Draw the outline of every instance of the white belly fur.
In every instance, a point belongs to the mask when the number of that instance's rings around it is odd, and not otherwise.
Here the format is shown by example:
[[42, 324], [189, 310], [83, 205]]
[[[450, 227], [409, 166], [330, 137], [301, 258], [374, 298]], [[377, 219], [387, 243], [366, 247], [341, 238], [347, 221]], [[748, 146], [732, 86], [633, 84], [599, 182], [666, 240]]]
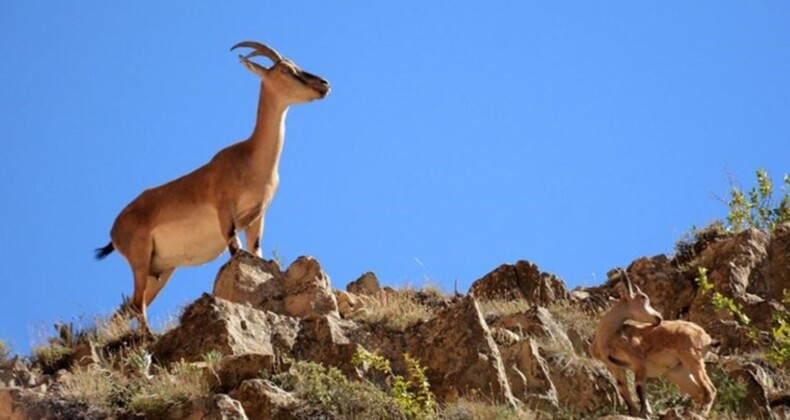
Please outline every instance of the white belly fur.
[[153, 232], [153, 239], [154, 247], [151, 271], [161, 271], [181, 266], [200, 265], [213, 260], [224, 252], [226, 245], [220, 228], [217, 214], [215, 208], [208, 206], [202, 206], [194, 209], [173, 222], [157, 226]]

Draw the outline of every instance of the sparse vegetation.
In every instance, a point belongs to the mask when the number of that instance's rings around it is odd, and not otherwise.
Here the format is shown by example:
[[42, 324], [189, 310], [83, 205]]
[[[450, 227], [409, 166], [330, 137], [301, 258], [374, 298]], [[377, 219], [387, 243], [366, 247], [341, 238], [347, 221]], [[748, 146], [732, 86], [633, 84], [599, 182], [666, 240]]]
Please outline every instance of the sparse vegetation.
[[370, 383], [349, 380], [342, 372], [335, 368], [327, 368], [318, 363], [301, 361], [295, 361], [287, 371], [268, 376], [272, 382], [286, 391], [293, 392], [295, 396], [303, 401], [297, 411], [299, 416], [311, 418], [331, 416], [335, 418], [384, 418], [401, 419], [405, 417], [393, 399], [387, 394]]
[[742, 305], [734, 301], [733, 299], [722, 294], [717, 291], [714, 291], [715, 287], [710, 281], [707, 276], [708, 270], [704, 267], [698, 267], [698, 275], [695, 280], [698, 286], [698, 289], [701, 295], [704, 296], [712, 292], [711, 299], [712, 306], [717, 310], [725, 310], [728, 312], [743, 325], [749, 325], [751, 321], [747, 315], [743, 311]]
[[541, 418], [529, 413], [519, 412], [505, 405], [466, 399], [461, 399], [455, 402], [446, 404], [437, 412], [436, 418], [443, 420], [516, 420], [534, 418]]
[[372, 370], [381, 374], [384, 378], [382, 386], [384, 391], [389, 394], [405, 417], [411, 419], [426, 419], [433, 416], [436, 404], [434, 397], [430, 390], [430, 386], [425, 375], [425, 369], [420, 366], [418, 361], [407, 354], [403, 355], [408, 375], [408, 379], [393, 373], [390, 361], [382, 356], [376, 351], [370, 353], [359, 349], [351, 362], [360, 367], [365, 371]]
[[522, 299], [513, 300], [495, 299], [484, 299], [479, 301], [480, 309], [483, 315], [484, 319], [489, 320], [496, 319], [507, 316], [523, 312], [527, 310], [532, 306], [529, 301]]
[[729, 200], [727, 202], [729, 212], [726, 218], [730, 229], [734, 232], [739, 232], [745, 229], [754, 228], [771, 231], [778, 223], [790, 221], [790, 175], [785, 174], [782, 189], [782, 197], [778, 201], [773, 197], [774, 189], [772, 180], [764, 169], [760, 169], [756, 171], [757, 186], [745, 191], [735, 185], [731, 187]]
[[0, 339], [0, 362], [4, 361], [8, 358], [11, 353], [11, 348], [6, 344], [5, 340]]
[[414, 325], [428, 320], [434, 316], [434, 310], [429, 305], [418, 300], [415, 293], [399, 292], [387, 292], [385, 291], [372, 298], [375, 304], [367, 306], [365, 311], [361, 313], [358, 319], [369, 324], [375, 325], [379, 325], [388, 330], [392, 331], [401, 332]]
[[[785, 312], [776, 311], [773, 313], [775, 325], [771, 330], [772, 344], [767, 356], [770, 360], [778, 365], [782, 365], [786, 363], [790, 362], [790, 316]], [[790, 310], [790, 290], [784, 289], [782, 302], [786, 310]]]

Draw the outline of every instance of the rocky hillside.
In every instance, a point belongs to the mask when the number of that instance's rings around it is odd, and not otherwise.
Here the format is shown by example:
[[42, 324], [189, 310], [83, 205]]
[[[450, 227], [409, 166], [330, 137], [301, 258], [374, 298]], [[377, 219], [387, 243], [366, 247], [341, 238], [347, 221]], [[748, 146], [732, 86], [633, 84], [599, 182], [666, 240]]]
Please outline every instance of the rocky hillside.
[[[109, 418], [236, 419], [367, 418], [596, 418], [625, 412], [609, 372], [587, 352], [598, 319], [615, 298], [614, 281], [596, 287], [567, 290], [562, 280], [525, 261], [502, 265], [474, 283], [466, 295], [447, 296], [440, 291], [382, 288], [374, 273], [366, 273], [341, 291], [333, 288], [317, 260], [301, 256], [284, 271], [275, 263], [241, 252], [218, 272], [212, 294], [206, 294], [185, 308], [178, 323], [154, 338], [139, 337], [125, 322], [107, 320], [84, 332], [60, 324], [57, 336], [27, 359], [4, 357], [0, 364], [0, 419]], [[626, 271], [667, 319], [685, 319], [699, 324], [722, 343], [718, 356], [709, 359], [708, 370], [719, 390], [713, 416], [720, 418], [790, 418], [790, 335], [786, 323], [790, 318], [790, 224], [782, 224], [769, 232], [753, 229], [730, 235], [714, 228], [696, 232], [694, 237], [678, 245], [676, 254], [641, 258], [629, 264]], [[694, 416], [689, 399], [663, 379], [651, 381], [648, 394], [658, 418], [689, 418]]]

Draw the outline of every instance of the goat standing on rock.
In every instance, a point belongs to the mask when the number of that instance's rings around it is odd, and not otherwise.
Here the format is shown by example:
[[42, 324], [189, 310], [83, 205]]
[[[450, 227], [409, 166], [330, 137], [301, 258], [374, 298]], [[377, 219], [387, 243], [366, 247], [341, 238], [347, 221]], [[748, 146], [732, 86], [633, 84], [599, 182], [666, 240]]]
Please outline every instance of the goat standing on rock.
[[[261, 257], [260, 242], [264, 227], [264, 216], [278, 186], [278, 165], [284, 141], [285, 119], [290, 105], [324, 98], [330, 91], [329, 83], [324, 79], [306, 72], [268, 46], [256, 42], [246, 41], [234, 45], [231, 50], [241, 47], [252, 48], [252, 52], [238, 58], [247, 69], [262, 79], [255, 129], [249, 138], [219, 151], [210, 162], [190, 173], [165, 184], [145, 191], [123, 209], [116, 219], [111, 231], [111, 243], [95, 251], [98, 260], [117, 249], [127, 260], [133, 272], [134, 288], [131, 303], [143, 331], [150, 334], [147, 322], [146, 309], [164, 286], [177, 267], [202, 264], [217, 258], [227, 247], [232, 255], [242, 248], [237, 233], [243, 229], [248, 250]], [[274, 64], [268, 68], [248, 60], [256, 56], [267, 56]]]
[[[709, 415], [717, 391], [706, 373], [704, 360], [714, 343], [704, 329], [694, 323], [678, 320], [664, 322], [661, 316], [650, 304], [648, 296], [632, 284], [625, 271], [620, 271], [624, 282], [618, 285], [621, 297], [620, 301], [603, 316], [598, 327], [590, 349], [591, 355], [605, 364], [615, 378], [618, 390], [628, 406], [629, 414], [634, 415], [636, 411], [626, 381], [625, 368], [634, 371], [636, 390], [640, 405], [639, 414], [643, 417], [652, 413], [645, 396], [646, 378], [665, 375], [684, 392], [702, 405], [702, 414]], [[624, 324], [628, 319], [651, 324], [646, 326]]]

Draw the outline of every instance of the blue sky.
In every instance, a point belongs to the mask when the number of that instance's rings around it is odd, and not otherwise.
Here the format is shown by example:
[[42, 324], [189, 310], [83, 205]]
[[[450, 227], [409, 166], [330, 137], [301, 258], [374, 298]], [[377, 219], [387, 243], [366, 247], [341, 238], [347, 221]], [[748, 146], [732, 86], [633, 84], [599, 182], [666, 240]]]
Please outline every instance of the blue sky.
[[[456, 280], [463, 291], [476, 279], [504, 263], [526, 258], [574, 286], [598, 283], [612, 267], [625, 265], [637, 257], [669, 252], [685, 230], [725, 215], [725, 207], [713, 197], [726, 195], [729, 177], [751, 186], [755, 169], [763, 167], [778, 181], [790, 166], [790, 3], [780, 1], [610, 2], [445, 2], [307, 1], [297, 2], [99, 2], [0, 1], [0, 136], [3, 148], [0, 158], [0, 335], [22, 352], [41, 341], [53, 322], [109, 313], [133, 285], [125, 260], [116, 253], [100, 263], [92, 260], [92, 250], [107, 243], [115, 215], [145, 188], [164, 183], [205, 163], [220, 149], [249, 135], [253, 125], [259, 84], [227, 49], [240, 40], [260, 40], [332, 83], [333, 93], [323, 101], [293, 107], [289, 113], [280, 188], [268, 213], [263, 245], [268, 257], [275, 249], [287, 263], [304, 254], [316, 256], [338, 289], [370, 269], [387, 285], [421, 285], [427, 280], [451, 291]], [[155, 325], [210, 289], [223, 256], [206, 267], [179, 269], [149, 311]]]

